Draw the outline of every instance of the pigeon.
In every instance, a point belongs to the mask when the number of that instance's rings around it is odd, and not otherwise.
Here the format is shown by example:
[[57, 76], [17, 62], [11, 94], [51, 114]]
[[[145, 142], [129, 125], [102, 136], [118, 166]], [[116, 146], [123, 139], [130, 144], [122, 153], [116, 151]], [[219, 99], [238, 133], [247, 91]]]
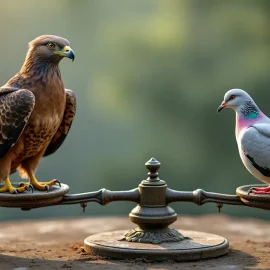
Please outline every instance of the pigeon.
[[[236, 121], [235, 134], [239, 152], [242, 161], [246, 168], [254, 177], [263, 182], [270, 185], [270, 119], [262, 112], [248, 93], [240, 89], [231, 89], [224, 95], [224, 100], [218, 108], [217, 113], [226, 108], [233, 109], [236, 113]], [[270, 194], [270, 186], [267, 187], [259, 188], [253, 187], [249, 189], [248, 194]]]

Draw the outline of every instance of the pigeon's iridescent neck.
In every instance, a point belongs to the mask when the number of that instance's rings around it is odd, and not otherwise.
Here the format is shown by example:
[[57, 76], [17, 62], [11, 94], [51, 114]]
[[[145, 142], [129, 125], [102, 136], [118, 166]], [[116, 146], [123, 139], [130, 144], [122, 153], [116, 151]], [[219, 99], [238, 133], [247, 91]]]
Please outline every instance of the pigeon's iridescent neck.
[[263, 113], [257, 106], [253, 100], [246, 100], [242, 106], [241, 107], [239, 106], [236, 110], [236, 128], [235, 133], [236, 131], [236, 136], [237, 138], [239, 134], [243, 128], [246, 128], [252, 125], [260, 120], [266, 116]]
[[249, 112], [243, 113], [242, 111], [237, 113], [236, 116], [236, 138], [244, 127], [245, 128], [246, 128], [252, 125], [262, 119], [264, 116], [263, 112], [261, 111], [256, 107], [257, 109], [256, 111], [250, 110]]
[[256, 105], [252, 100], [247, 100], [240, 108], [238, 112], [238, 113], [240, 116], [241, 119], [243, 117], [244, 119], [251, 120], [259, 118], [262, 113], [260, 115], [260, 111], [259, 109]]

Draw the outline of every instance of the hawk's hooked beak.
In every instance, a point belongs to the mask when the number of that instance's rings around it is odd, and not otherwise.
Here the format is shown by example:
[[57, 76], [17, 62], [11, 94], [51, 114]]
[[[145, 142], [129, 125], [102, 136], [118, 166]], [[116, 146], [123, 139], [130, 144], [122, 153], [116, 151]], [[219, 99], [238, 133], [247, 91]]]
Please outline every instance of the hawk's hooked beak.
[[75, 57], [75, 56], [74, 52], [69, 46], [65, 46], [62, 50], [58, 51], [55, 51], [54, 53], [59, 55], [63, 57], [67, 57], [73, 60], [71, 61], [74, 61]]
[[226, 103], [224, 100], [219, 107], [217, 109], [217, 113], [218, 113], [223, 109], [226, 107]]

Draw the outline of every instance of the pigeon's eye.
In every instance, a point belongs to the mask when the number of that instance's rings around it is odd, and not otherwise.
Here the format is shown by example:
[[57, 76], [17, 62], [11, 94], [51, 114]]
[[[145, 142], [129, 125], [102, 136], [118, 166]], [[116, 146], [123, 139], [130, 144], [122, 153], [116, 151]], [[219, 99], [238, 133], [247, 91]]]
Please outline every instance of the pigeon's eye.
[[47, 44], [47, 47], [50, 49], [54, 49], [56, 45], [53, 43], [51, 42]]
[[235, 98], [236, 96], [235, 95], [231, 95], [229, 99], [230, 100], [236, 99]]

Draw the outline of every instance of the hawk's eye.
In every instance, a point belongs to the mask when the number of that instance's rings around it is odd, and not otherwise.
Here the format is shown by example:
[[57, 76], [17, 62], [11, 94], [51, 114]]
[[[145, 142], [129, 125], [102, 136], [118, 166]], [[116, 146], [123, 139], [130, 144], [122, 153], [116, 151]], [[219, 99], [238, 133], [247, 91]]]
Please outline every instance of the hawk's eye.
[[54, 43], [50, 42], [47, 44], [47, 47], [50, 49], [54, 49], [56, 45]]
[[229, 100], [233, 100], [236, 96], [235, 95], [231, 95], [229, 99]]

